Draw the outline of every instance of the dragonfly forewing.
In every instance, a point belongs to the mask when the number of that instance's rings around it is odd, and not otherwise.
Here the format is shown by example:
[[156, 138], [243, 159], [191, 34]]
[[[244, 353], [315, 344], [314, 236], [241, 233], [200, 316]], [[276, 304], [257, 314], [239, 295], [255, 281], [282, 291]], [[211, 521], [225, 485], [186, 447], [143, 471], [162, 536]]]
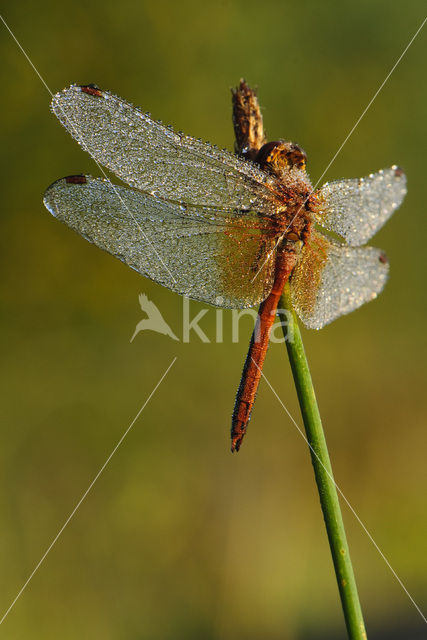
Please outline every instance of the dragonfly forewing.
[[346, 240], [351, 246], [358, 246], [366, 243], [384, 224], [402, 202], [406, 193], [406, 176], [398, 166], [394, 166], [363, 178], [338, 180], [330, 183], [326, 183], [316, 193], [319, 206], [319, 212], [316, 216], [316, 221], [325, 228], [338, 234]]
[[280, 196], [276, 191], [275, 180], [254, 164], [207, 143], [174, 131], [122, 99], [108, 92], [97, 89], [73, 85], [54, 95], [52, 102], [52, 110], [68, 131], [97, 162], [111, 170], [129, 185], [150, 194], [177, 202], [231, 209], [252, 209], [274, 215], [280, 203]]

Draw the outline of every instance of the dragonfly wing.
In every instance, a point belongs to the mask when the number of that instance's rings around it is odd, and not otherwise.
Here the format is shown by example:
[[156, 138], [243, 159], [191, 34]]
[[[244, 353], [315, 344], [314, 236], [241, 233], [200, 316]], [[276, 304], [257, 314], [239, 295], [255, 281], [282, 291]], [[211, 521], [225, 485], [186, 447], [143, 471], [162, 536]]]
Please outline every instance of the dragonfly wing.
[[317, 193], [319, 201], [320, 211], [316, 217], [319, 224], [343, 237], [350, 245], [357, 246], [364, 244], [379, 230], [391, 215], [400, 205], [406, 193], [406, 176], [400, 168], [393, 166], [361, 179], [345, 179], [325, 184]]
[[[44, 197], [44, 204], [52, 214], [88, 240], [121, 260], [145, 276], [182, 295], [225, 308], [243, 308], [252, 306], [263, 300], [271, 290], [273, 279], [275, 238], [269, 237], [266, 229], [255, 213], [238, 217], [235, 212], [222, 210], [221, 215], [213, 215], [212, 209], [186, 206], [162, 200], [128, 188], [114, 185], [108, 180], [86, 176], [71, 176], [57, 181], [48, 188]], [[260, 268], [260, 274], [254, 278]]]
[[111, 170], [127, 184], [156, 196], [189, 204], [229, 208], [248, 209], [255, 208], [260, 211], [275, 213], [277, 209], [274, 188], [274, 179], [251, 162], [240, 159], [227, 151], [174, 131], [113, 94], [90, 87], [72, 86], [54, 95], [52, 102], [52, 110], [68, 131], [97, 162]]
[[383, 251], [370, 247], [351, 247], [339, 244], [318, 233], [314, 232], [303, 248], [300, 259], [291, 276], [291, 288], [293, 304], [302, 321], [308, 328], [319, 329], [335, 319], [356, 309], [364, 303], [374, 299], [381, 291], [387, 279], [388, 271], [388, 263]]

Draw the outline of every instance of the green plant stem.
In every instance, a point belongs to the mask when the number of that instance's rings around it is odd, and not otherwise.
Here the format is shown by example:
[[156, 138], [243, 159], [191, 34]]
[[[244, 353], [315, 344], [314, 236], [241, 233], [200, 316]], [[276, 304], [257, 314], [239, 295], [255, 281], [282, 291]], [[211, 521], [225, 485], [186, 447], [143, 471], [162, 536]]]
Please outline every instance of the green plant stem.
[[366, 633], [353, 570], [335, 483], [319, 411], [308, 364], [296, 316], [291, 303], [289, 284], [288, 282], [281, 297], [279, 315], [281, 319], [289, 358], [299, 401], [313, 466], [336, 575], [348, 634], [351, 640], [366, 640]]

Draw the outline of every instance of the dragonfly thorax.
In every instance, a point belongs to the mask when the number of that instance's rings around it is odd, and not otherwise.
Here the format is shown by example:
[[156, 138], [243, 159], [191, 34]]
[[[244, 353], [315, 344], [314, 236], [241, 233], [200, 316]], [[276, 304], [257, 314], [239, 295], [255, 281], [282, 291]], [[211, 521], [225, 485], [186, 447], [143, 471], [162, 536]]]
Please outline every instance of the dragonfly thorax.
[[310, 197], [313, 191], [309, 178], [306, 172], [306, 155], [303, 149], [295, 143], [282, 141], [265, 143], [259, 150], [256, 156], [255, 161], [263, 170], [273, 175], [276, 179], [276, 187], [283, 202], [283, 207], [277, 212], [281, 229], [285, 235], [292, 234], [291, 238], [303, 239], [305, 229], [312, 219], [311, 204]]

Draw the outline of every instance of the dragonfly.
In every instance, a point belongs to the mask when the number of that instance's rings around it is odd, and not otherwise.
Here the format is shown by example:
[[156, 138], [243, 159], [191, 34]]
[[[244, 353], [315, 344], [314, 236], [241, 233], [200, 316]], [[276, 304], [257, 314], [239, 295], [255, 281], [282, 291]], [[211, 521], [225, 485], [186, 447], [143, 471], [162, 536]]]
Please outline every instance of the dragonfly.
[[402, 169], [395, 165], [362, 178], [336, 180], [314, 190], [306, 170], [306, 154], [299, 145], [283, 140], [267, 143], [256, 93], [243, 81], [233, 92], [233, 118], [236, 137], [235, 154], [172, 129], [126, 101], [93, 85], [73, 85], [53, 95], [51, 109], [66, 129], [100, 166], [112, 171], [126, 186], [113, 184], [109, 179], [75, 174], [55, 181], [44, 193], [44, 205], [57, 218], [92, 243], [116, 257], [146, 277], [184, 296], [222, 308], [240, 309], [260, 305], [235, 402], [231, 432], [231, 451], [239, 450], [250, 419], [277, 309], [285, 284], [289, 283], [293, 306], [306, 328], [318, 329], [378, 296], [386, 282], [389, 266], [384, 251], [365, 245], [400, 205], [406, 193], [406, 178]]

